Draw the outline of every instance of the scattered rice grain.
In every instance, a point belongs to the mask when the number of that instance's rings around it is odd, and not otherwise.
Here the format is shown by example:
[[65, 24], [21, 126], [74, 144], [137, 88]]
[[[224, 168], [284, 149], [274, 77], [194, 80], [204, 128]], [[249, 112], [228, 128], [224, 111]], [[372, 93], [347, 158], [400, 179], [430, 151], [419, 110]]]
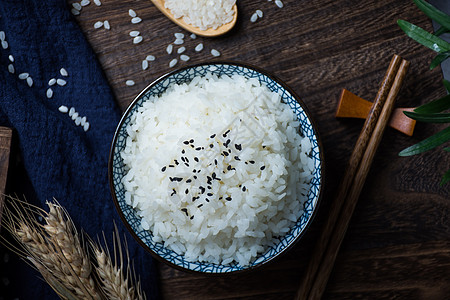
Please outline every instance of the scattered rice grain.
[[143, 38], [142, 36], [137, 36], [133, 38], [133, 42], [134, 44], [138, 44], [138, 43], [142, 42]]
[[71, 117], [73, 121], [74, 120], [75, 122], [75, 120], [79, 115], [79, 113], [78, 112], [74, 112]]
[[52, 98], [53, 94], [53, 90], [50, 88], [48, 88], [46, 92], [47, 99], [48, 97], [49, 99]]
[[32, 87], [33, 83], [32, 77], [28, 77], [27, 76], [26, 81], [29, 87]]
[[80, 11], [73, 8], [72, 10], [71, 8], [71, 13], [75, 16], [76, 16], [80, 15]]
[[68, 107], [63, 105], [58, 108], [58, 110], [62, 113], [67, 113], [68, 111]]
[[134, 31], [136, 30], [132, 31], [128, 34], [132, 37], [136, 37], [140, 35], [140, 32], [138, 31]]
[[169, 67], [171, 67], [171, 68], [175, 66], [177, 64], [178, 60], [176, 59], [172, 59], [169, 63]]
[[10, 62], [14, 62], [14, 58], [13, 55], [9, 55], [8, 58], [10, 61]]
[[70, 112], [68, 112], [70, 117], [76, 112], [74, 107], [71, 107], [69, 111]]
[[80, 2], [81, 6], [86, 6], [90, 4], [90, 0], [83, 0]]
[[61, 68], [60, 70], [60, 74], [65, 77], [69, 76], [68, 75], [68, 73], [66, 69], [65, 68]]
[[180, 59], [183, 61], [187, 61], [191, 58], [187, 55], [184, 55], [184, 54], [180, 56]]
[[103, 26], [103, 22], [102, 21], [98, 21], [94, 24], [94, 28], [97, 29]]
[[127, 80], [126, 83], [127, 86], [134, 86], [135, 84], [136, 83], [132, 80]]
[[217, 57], [221, 55], [219, 51], [215, 49], [213, 49], [212, 48], [211, 53], [213, 56]]
[[53, 86], [56, 82], [56, 80], [57, 79], [53, 78], [49, 80], [48, 84], [49, 86]]
[[83, 125], [83, 130], [86, 132], [89, 130], [90, 124], [91, 123], [87, 122]]
[[155, 60], [155, 56], [151, 55], [148, 55], [146, 58], [146, 60], [150, 61], [154, 61]]
[[72, 7], [76, 10], [80, 11], [82, 8], [81, 4], [76, 2], [74, 3], [72, 3]]
[[198, 52], [202, 51], [204, 47], [203, 43], [199, 43], [195, 48], [195, 51]]
[[132, 9], [129, 9], [129, 16], [132, 17], [132, 18], [137, 16], [136, 12]]
[[8, 67], [8, 71], [12, 74], [16, 73], [15, 72], [15, 69], [13, 64], [9, 64]]
[[175, 33], [174, 35], [176, 39], [184, 39], [184, 36], [186, 36], [182, 33]]
[[172, 54], [173, 50], [173, 45], [171, 44], [169, 44], [166, 49], [166, 50], [169, 55]]
[[175, 45], [180, 45], [184, 43], [184, 40], [183, 39], [179, 39], [177, 38], [174, 42]]
[[257, 11], [256, 9], [256, 13], [259, 18], [262, 18], [263, 16], [263, 12], [262, 11], [258, 9]]
[[179, 54], [183, 53], [186, 49], [184, 46], [182, 47], [180, 47], [177, 51], [178, 55]]
[[143, 60], [142, 63], [142, 69], [144, 70], [148, 69], [149, 66], [148, 61], [149, 60]]
[[100, 0], [94, 0], [95, 5], [99, 6], [103, 5], [102, 4]]
[[57, 79], [56, 83], [60, 86], [65, 86], [67, 82], [65, 81], [67, 80], [61, 79]]
[[275, 0], [275, 4], [280, 8], [282, 8], [284, 6], [282, 1], [280, 0]]
[[197, 38], [196, 34], [192, 33], [190, 36], [191, 39], [196, 39]]
[[110, 28], [111, 28], [108, 20], [105, 20], [104, 23], [104, 28], [108, 30], [110, 30]]
[[8, 47], [9, 46], [7, 41], [6, 40], [2, 40], [1, 43], [3, 49], [7, 49]]
[[25, 73], [20, 73], [18, 76], [19, 79], [24, 80], [29, 77], [29, 73], [23, 72]]
[[79, 116], [78, 115], [74, 121], [76, 126], [79, 126], [81, 123], [81, 117]]
[[132, 17], [131, 23], [136, 24], [141, 22], [143, 20], [139, 17], [134, 17], [133, 19]]
[[4, 31], [0, 31], [0, 39], [1, 41], [5, 40], [6, 36], [5, 37], [5, 32]]
[[258, 17], [259, 16], [255, 13], [257, 12], [253, 13], [250, 19], [251, 22], [253, 23], [257, 21]]

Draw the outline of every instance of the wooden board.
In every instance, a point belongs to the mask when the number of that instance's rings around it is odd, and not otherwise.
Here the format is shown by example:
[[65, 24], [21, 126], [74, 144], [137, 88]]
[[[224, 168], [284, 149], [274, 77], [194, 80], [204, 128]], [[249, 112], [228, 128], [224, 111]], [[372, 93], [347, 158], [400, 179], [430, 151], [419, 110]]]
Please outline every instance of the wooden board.
[[12, 130], [6, 127], [0, 127], [0, 228], [1, 226], [2, 212], [3, 210], [5, 190], [6, 186], [8, 170], [10, 157]]
[[[96, 53], [120, 106], [123, 110], [142, 89], [157, 78], [170, 70], [169, 62], [180, 55], [166, 53], [166, 47], [175, 40], [174, 33], [185, 32], [185, 54], [191, 56], [188, 62], [178, 62], [177, 67], [199, 62], [218, 60], [209, 53], [214, 48], [221, 52], [220, 60], [240, 61], [263, 68], [286, 82], [304, 100], [318, 125], [325, 149], [326, 167], [326, 193], [318, 215], [304, 239], [285, 256], [267, 267], [247, 275], [216, 277], [212, 278], [177, 271], [163, 264], [159, 265], [161, 294], [166, 299], [292, 299], [302, 275], [328, 208], [362, 125], [360, 120], [344, 120], [334, 118], [340, 92], [343, 87], [368, 100], [373, 99], [392, 55], [396, 53], [411, 61], [406, 84], [398, 100], [398, 107], [414, 107], [445, 94], [440, 68], [430, 71], [428, 67], [434, 53], [406, 37], [395, 23], [400, 17], [431, 31], [431, 22], [408, 0], [313, 0], [309, 1], [283, 0], [284, 7], [280, 9], [273, 2], [238, 0], [239, 16], [236, 27], [229, 35], [213, 39], [203, 38], [191, 39], [188, 34], [170, 21], [147, 0], [104, 0], [99, 8], [93, 4], [83, 8], [77, 20]], [[449, 185], [441, 187], [438, 182], [450, 164], [448, 156], [440, 148], [424, 155], [407, 158], [398, 157], [398, 152], [444, 127], [430, 124], [417, 124], [413, 137], [408, 137], [391, 129], [386, 131], [367, 180], [326, 290], [325, 299], [445, 299], [450, 293], [450, 222]], [[128, 9], [134, 9], [143, 20], [140, 24], [131, 24]], [[129, 34], [133, 30], [139, 30], [144, 40], [135, 46]], [[148, 54], [157, 57], [147, 70], [142, 70], [141, 64]], [[111, 30], [93, 28], [94, 22], [99, 21], [110, 21]], [[253, 24], [249, 18], [258, 8], [264, 12], [264, 17]], [[205, 47], [199, 54], [192, 49], [201, 41]], [[125, 81], [130, 79], [137, 83], [133, 86], [126, 86]]]

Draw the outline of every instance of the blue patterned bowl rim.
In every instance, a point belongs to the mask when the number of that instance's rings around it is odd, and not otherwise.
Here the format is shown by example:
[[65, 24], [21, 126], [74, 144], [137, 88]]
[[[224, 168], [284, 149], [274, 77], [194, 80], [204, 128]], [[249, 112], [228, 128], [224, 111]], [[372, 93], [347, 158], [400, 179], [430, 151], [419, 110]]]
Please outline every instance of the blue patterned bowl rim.
[[[315, 216], [323, 193], [324, 169], [323, 147], [314, 122], [306, 106], [294, 92], [279, 79], [256, 67], [241, 63], [233, 62], [213, 62], [192, 65], [175, 70], [160, 77], [145, 88], [132, 102], [123, 115], [116, 129], [110, 151], [108, 171], [111, 193], [117, 210], [121, 219], [136, 241], [154, 257], [159, 260], [180, 270], [211, 274], [238, 273], [254, 269], [273, 261], [299, 241]], [[302, 215], [287, 234], [276, 241], [275, 245], [259, 256], [247, 266], [242, 266], [238, 264], [230, 264], [226, 265], [188, 261], [182, 256], [164, 247], [162, 243], [156, 243], [152, 241], [152, 234], [141, 227], [139, 217], [131, 207], [125, 203], [124, 188], [121, 182], [124, 173], [123, 164], [120, 153], [124, 146], [127, 135], [125, 129], [130, 120], [133, 113], [152, 95], [161, 95], [171, 84], [188, 82], [198, 75], [204, 75], [208, 72], [220, 75], [240, 74], [250, 78], [255, 78], [266, 85], [270, 90], [279, 93], [283, 101], [288, 104], [296, 114], [300, 123], [300, 130], [303, 135], [309, 138], [312, 144], [312, 156], [315, 168]]]

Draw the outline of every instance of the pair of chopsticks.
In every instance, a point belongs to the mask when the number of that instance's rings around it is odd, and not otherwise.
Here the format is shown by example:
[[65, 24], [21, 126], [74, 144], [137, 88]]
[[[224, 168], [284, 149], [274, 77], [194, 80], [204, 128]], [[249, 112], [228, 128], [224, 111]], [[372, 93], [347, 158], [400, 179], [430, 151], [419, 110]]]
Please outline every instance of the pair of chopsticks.
[[398, 55], [394, 55], [387, 70], [369, 114], [365, 122], [352, 154], [342, 182], [338, 190], [337, 195], [331, 205], [330, 214], [321, 233], [314, 252], [311, 258], [305, 275], [296, 296], [295, 300], [312, 299], [320, 299], [324, 291], [350, 220], [372, 163], [376, 151], [393, 110], [394, 103], [406, 74], [409, 63]]

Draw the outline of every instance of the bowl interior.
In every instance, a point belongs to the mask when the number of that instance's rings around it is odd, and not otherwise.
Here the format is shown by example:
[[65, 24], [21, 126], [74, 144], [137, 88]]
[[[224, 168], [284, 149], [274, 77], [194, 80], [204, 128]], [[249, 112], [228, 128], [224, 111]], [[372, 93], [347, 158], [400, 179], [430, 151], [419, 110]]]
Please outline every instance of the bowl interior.
[[[212, 64], [201, 64], [181, 69], [164, 76], [157, 80], [145, 89], [133, 102], [123, 116], [116, 131], [111, 150], [109, 171], [112, 194], [120, 215], [132, 234], [140, 244], [156, 257], [162, 259], [173, 266], [188, 270], [206, 273], [223, 273], [240, 271], [261, 265], [271, 260], [292, 245], [300, 237], [307, 226], [311, 221], [314, 212], [320, 198], [322, 181], [322, 158], [320, 142], [315, 128], [304, 105], [286, 86], [276, 79], [262, 71], [243, 65], [231, 63], [216, 63]], [[229, 264], [225, 265], [201, 262], [187, 261], [184, 257], [165, 247], [159, 242], [153, 242], [151, 232], [142, 228], [140, 218], [132, 207], [125, 202], [125, 189], [121, 181], [125, 173], [124, 165], [119, 153], [124, 149], [127, 135], [125, 128], [130, 121], [131, 117], [143, 103], [153, 96], [162, 94], [170, 85], [188, 82], [197, 76], [203, 76], [207, 73], [212, 73], [218, 75], [242, 75], [248, 78], [254, 78], [267, 86], [270, 90], [279, 94], [284, 102], [288, 104], [295, 113], [300, 123], [300, 130], [303, 136], [307, 137], [312, 145], [311, 156], [314, 162], [313, 176], [301, 216], [286, 235], [277, 239], [275, 245], [259, 256], [248, 266], [244, 266], [237, 264]]]

